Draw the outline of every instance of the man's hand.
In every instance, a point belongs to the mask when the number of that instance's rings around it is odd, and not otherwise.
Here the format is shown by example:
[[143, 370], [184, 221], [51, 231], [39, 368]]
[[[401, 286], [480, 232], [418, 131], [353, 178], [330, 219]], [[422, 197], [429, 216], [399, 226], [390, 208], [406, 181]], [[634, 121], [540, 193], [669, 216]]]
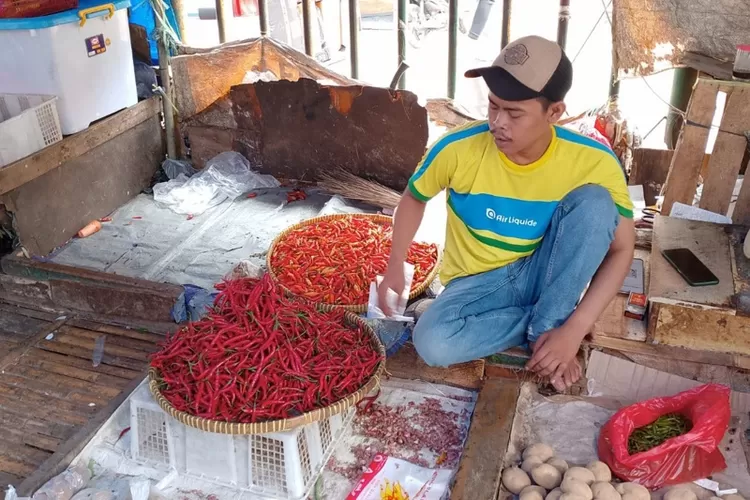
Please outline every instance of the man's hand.
[[389, 266], [378, 288], [378, 303], [380, 308], [387, 317], [390, 317], [393, 313], [388, 305], [386, 298], [389, 289], [393, 290], [400, 297], [405, 287], [405, 279], [403, 269], [403, 265], [401, 264], [400, 269], [393, 269]]
[[565, 325], [542, 334], [533, 346], [533, 355], [525, 367], [529, 370], [535, 372], [539, 375], [545, 377], [549, 376], [552, 383], [557, 389], [559, 385], [563, 375], [570, 364], [575, 358], [584, 335], [570, 327]]

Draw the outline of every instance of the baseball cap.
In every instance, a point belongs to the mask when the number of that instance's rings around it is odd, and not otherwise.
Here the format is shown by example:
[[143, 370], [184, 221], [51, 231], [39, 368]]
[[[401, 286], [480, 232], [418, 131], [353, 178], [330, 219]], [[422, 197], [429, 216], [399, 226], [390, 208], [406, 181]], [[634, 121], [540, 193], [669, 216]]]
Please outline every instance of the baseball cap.
[[508, 101], [521, 101], [541, 97], [545, 97], [553, 102], [562, 101], [572, 85], [572, 64], [562, 49], [557, 43], [538, 36], [527, 36], [513, 41], [504, 48], [491, 66], [469, 70], [464, 75], [469, 78], [483, 77], [491, 92], [501, 99]]

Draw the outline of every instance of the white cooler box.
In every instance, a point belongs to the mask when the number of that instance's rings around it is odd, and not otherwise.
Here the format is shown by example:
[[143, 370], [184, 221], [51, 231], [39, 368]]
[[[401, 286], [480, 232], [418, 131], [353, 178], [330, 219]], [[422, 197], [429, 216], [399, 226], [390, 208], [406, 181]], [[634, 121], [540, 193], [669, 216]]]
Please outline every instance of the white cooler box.
[[84, 130], [92, 122], [137, 103], [137, 93], [128, 23], [127, 8], [130, 4], [129, 0], [123, 0], [103, 5], [100, 0], [81, 0], [78, 9], [42, 17], [23, 19], [0, 19], [0, 93], [53, 95], [58, 97], [57, 106], [62, 132], [66, 135]]

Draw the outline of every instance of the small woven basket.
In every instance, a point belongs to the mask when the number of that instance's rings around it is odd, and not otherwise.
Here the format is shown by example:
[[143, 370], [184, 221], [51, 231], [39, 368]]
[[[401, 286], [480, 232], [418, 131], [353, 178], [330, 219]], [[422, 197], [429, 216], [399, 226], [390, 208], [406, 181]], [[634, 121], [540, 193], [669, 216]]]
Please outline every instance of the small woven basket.
[[[312, 218], [293, 225], [287, 228], [278, 235], [273, 241], [267, 255], [267, 264], [268, 272], [272, 278], [282, 289], [288, 295], [308, 300], [298, 296], [281, 283], [271, 264], [273, 254], [278, 243], [282, 240], [291, 232], [302, 227], [315, 224], [322, 221], [341, 219], [362, 218], [366, 218], [381, 225], [392, 224], [392, 218], [387, 216], [375, 214], [335, 214]], [[438, 247], [438, 256], [436, 264], [428, 274], [423, 282], [409, 294], [409, 300], [416, 298], [426, 291], [437, 276], [439, 270], [441, 259], [440, 249]], [[367, 311], [368, 304], [366, 302], [362, 304], [351, 304], [343, 305], [320, 302], [312, 302], [318, 307], [324, 310], [343, 309], [357, 313], [363, 313]]]
[[345, 323], [352, 326], [357, 325], [361, 326], [369, 335], [374, 349], [379, 353], [381, 360], [378, 364], [374, 373], [370, 378], [359, 390], [329, 406], [317, 409], [292, 418], [254, 423], [235, 423], [201, 418], [176, 409], [171, 404], [161, 393], [158, 388], [161, 380], [158, 370], [151, 368], [148, 373], [149, 381], [149, 390], [160, 407], [171, 416], [186, 425], [208, 432], [237, 435], [260, 434], [283, 432], [318, 421], [327, 419], [334, 415], [342, 413], [354, 406], [368, 394], [379, 387], [381, 377], [385, 369], [385, 349], [372, 328], [354, 313], [346, 312], [344, 318]]

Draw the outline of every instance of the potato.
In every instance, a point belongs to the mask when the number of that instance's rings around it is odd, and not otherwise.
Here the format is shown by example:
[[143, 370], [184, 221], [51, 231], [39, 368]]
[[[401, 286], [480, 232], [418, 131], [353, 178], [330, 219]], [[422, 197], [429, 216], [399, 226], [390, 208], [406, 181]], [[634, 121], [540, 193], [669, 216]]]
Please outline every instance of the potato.
[[545, 500], [547, 492], [544, 488], [540, 486], [536, 486], [532, 485], [524, 488], [519, 495], [519, 500]]
[[542, 462], [545, 462], [554, 456], [554, 450], [549, 446], [545, 444], [541, 443], [536, 443], [524, 449], [523, 456], [524, 460], [532, 456], [536, 456], [540, 458]]
[[563, 494], [562, 490], [558, 487], [549, 492], [546, 497], [545, 500], [559, 500], [560, 498]]
[[746, 500], [741, 495], [737, 494], [732, 494], [722, 497], [722, 500]]
[[617, 492], [612, 484], [608, 482], [603, 482], [599, 481], [592, 484], [590, 488], [591, 488], [594, 500], [620, 500], [620, 494]]
[[559, 486], [562, 480], [562, 476], [559, 470], [549, 464], [542, 464], [533, 469], [531, 475], [535, 483], [549, 490], [551, 490]]
[[581, 496], [569, 493], [565, 493], [560, 496], [559, 500], [586, 500], [586, 498]]
[[566, 475], [565, 479], [562, 482], [560, 488], [565, 493], [571, 494], [582, 497], [586, 500], [592, 500], [593, 496], [592, 492], [588, 485], [584, 482], [568, 476]]
[[722, 500], [721, 497], [715, 496], [713, 496], [708, 499], [710, 500]]
[[609, 468], [604, 462], [599, 461], [595, 461], [588, 464], [586, 468], [591, 471], [594, 475], [596, 482], [609, 482], [612, 480], [612, 476], [611, 472]]
[[543, 464], [545, 462], [538, 456], [531, 456], [526, 459], [522, 462], [521, 469], [528, 474], [531, 474], [532, 470], [537, 467]]
[[553, 457], [546, 461], [546, 462], [554, 467], [559, 470], [562, 475], [569, 469], [569, 465], [565, 460], [555, 457]]
[[622, 495], [622, 500], [650, 500], [651, 496], [649, 490], [642, 486], [636, 483], [629, 482], [627, 483], [620, 483], [615, 486], [616, 491]]
[[571, 478], [582, 482], [588, 485], [592, 484], [596, 481], [594, 474], [589, 470], [585, 468], [581, 467], [571, 467], [565, 472], [564, 478]]
[[686, 487], [682, 486], [678, 486], [670, 489], [664, 494], [663, 500], [697, 500], [697, 496], [693, 491]]
[[527, 486], [531, 485], [531, 481], [528, 475], [524, 471], [517, 467], [509, 467], [504, 470], [502, 474], [502, 482], [506, 489], [510, 492], [517, 495]]

